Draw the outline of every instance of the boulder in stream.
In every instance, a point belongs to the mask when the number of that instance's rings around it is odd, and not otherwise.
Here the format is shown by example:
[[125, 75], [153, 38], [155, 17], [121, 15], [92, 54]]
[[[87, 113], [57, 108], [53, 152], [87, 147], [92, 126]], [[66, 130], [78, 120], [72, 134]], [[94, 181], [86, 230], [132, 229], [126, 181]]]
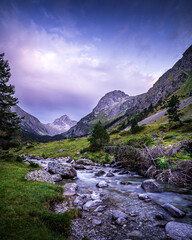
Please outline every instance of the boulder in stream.
[[192, 225], [188, 224], [182, 223], [172, 221], [167, 223], [165, 229], [166, 229], [166, 233], [172, 238], [170, 239], [179, 240], [191, 240], [192, 238]]
[[40, 169], [38, 170], [36, 170], [28, 173], [25, 177], [25, 179], [30, 180], [45, 182], [51, 183], [55, 183], [53, 178], [51, 174], [44, 170]]
[[110, 170], [106, 175], [106, 177], [113, 177], [114, 175]]
[[98, 177], [104, 175], [106, 173], [102, 170], [100, 170], [96, 172], [95, 175], [96, 176]]
[[55, 174], [59, 174], [64, 178], [73, 178], [77, 176], [77, 172], [76, 171], [73, 167], [67, 165], [56, 163], [58, 162], [49, 162], [48, 165], [48, 171], [51, 173]]
[[184, 217], [185, 215], [185, 213], [171, 204], [170, 203], [166, 203], [161, 206], [165, 209], [175, 217], [179, 217], [177, 218], [181, 217]]
[[161, 193], [162, 191], [162, 189], [158, 186], [157, 182], [153, 179], [147, 179], [149, 180], [144, 180], [142, 184], [141, 183], [141, 187], [147, 192], [156, 193]]
[[99, 188], [103, 188], [108, 187], [108, 185], [106, 181], [103, 180], [101, 181], [95, 185]]
[[80, 158], [81, 159], [79, 159], [75, 162], [78, 164], [89, 165], [93, 165], [93, 161], [92, 160]]
[[83, 164], [73, 164], [73, 167], [76, 169], [82, 170], [86, 168], [85, 167]]

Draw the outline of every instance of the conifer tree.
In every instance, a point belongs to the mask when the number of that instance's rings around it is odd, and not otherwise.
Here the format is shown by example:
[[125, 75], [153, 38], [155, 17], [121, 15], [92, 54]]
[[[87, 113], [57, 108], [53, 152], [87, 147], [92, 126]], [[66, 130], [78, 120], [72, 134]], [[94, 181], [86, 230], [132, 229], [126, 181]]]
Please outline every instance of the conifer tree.
[[167, 104], [168, 110], [167, 108], [168, 117], [170, 125], [174, 122], [179, 122], [181, 126], [182, 125], [183, 125], [182, 121], [180, 119], [181, 113], [179, 112], [179, 108], [180, 102], [178, 96], [174, 95], [173, 95], [170, 100], [168, 100]]
[[133, 118], [131, 122], [131, 133], [135, 133], [139, 131], [139, 129], [138, 122], [136, 118]]
[[18, 99], [13, 96], [15, 92], [14, 87], [13, 85], [9, 84], [8, 83], [11, 75], [10, 72], [10, 68], [8, 62], [9, 61], [4, 60], [4, 53], [3, 53], [1, 54], [0, 55], [0, 146], [4, 149], [8, 149], [10, 145], [10, 142], [15, 135], [19, 127], [20, 118], [18, 117], [16, 113], [12, 112], [11, 111], [11, 107], [17, 104], [18, 103]]
[[106, 130], [102, 125], [100, 121], [95, 125], [95, 126], [92, 133], [91, 137], [89, 138], [90, 144], [90, 149], [94, 151], [98, 150], [104, 145], [108, 143], [110, 139], [110, 137]]

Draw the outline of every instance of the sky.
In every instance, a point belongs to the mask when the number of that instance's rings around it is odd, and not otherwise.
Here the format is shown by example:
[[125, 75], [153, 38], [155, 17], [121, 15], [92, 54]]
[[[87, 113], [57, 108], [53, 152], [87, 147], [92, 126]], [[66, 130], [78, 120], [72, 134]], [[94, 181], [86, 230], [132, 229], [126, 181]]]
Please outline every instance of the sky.
[[79, 120], [92, 111], [100, 99], [107, 93], [114, 90], [120, 90], [131, 96], [137, 95], [148, 91], [163, 73], [173, 66], [182, 56], [183, 52], [192, 44], [192, 0], [60, 0], [0, 0], [0, 52], [5, 52], [5, 59], [9, 61], [11, 73], [10, 83], [15, 86], [16, 96], [19, 100], [19, 106], [29, 113], [35, 116], [43, 123], [53, 122], [57, 118], [65, 114], [74, 120]]

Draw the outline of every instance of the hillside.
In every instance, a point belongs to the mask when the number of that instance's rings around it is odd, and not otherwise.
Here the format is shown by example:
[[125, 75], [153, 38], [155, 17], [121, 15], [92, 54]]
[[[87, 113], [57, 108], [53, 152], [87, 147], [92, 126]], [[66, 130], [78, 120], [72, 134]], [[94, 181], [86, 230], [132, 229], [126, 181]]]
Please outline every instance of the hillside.
[[147, 91], [149, 92], [136, 96], [130, 96], [120, 91], [114, 91], [107, 94], [101, 99], [91, 113], [86, 116], [79, 121], [76, 126], [72, 127], [67, 133], [62, 135], [68, 138], [72, 137], [76, 137], [85, 136], [89, 134], [93, 128], [94, 124], [99, 120], [108, 128], [112, 129], [123, 125], [122, 128], [125, 128], [128, 120], [132, 118], [136, 113], [144, 111], [144, 114], [140, 116], [141, 120], [146, 117], [145, 113], [150, 111], [150, 108], [156, 108], [164, 102], [171, 95], [177, 91], [185, 85], [186, 89], [183, 93], [185, 97], [190, 96], [191, 92], [192, 91], [188, 88], [192, 85], [188, 84], [187, 88], [185, 83], [188, 83], [191, 78], [192, 64], [192, 46], [190, 46], [184, 53], [182, 58], [170, 69], [160, 77], [156, 83]]

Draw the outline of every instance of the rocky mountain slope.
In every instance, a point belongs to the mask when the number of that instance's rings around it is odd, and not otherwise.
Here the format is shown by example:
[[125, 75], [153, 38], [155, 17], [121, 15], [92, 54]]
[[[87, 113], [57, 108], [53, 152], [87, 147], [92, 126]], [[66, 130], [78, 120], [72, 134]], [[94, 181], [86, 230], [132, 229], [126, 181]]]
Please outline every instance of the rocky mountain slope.
[[115, 126], [116, 122], [121, 123], [125, 121], [125, 119], [130, 118], [135, 114], [144, 110], [152, 106], [158, 106], [161, 102], [165, 101], [168, 97], [180, 88], [184, 84], [188, 81], [188, 76], [192, 70], [192, 44], [184, 53], [182, 58], [170, 69], [160, 77], [153, 87], [149, 89], [147, 93], [135, 96], [130, 96], [120, 91], [114, 91], [106, 94], [99, 102], [92, 112], [83, 118], [73, 127], [66, 133], [63, 135], [68, 138], [73, 137], [87, 136], [91, 132], [95, 124], [99, 119], [104, 125], [112, 127]]
[[48, 134], [51, 136], [52, 136], [63, 133], [64, 132], [68, 131], [71, 127], [75, 126], [77, 122], [73, 120], [72, 120], [66, 115], [65, 115], [61, 116], [62, 117], [56, 119], [53, 123], [44, 124], [48, 130]]
[[52, 123], [44, 124], [40, 122], [37, 118], [30, 114], [24, 111], [23, 109], [16, 105], [17, 106], [12, 107], [12, 111], [17, 113], [19, 116], [23, 118], [22, 120], [21, 118], [21, 129], [26, 133], [43, 136], [54, 136], [65, 132], [75, 125], [77, 122], [70, 119], [67, 115], [63, 115], [63, 116], [57, 119]]

